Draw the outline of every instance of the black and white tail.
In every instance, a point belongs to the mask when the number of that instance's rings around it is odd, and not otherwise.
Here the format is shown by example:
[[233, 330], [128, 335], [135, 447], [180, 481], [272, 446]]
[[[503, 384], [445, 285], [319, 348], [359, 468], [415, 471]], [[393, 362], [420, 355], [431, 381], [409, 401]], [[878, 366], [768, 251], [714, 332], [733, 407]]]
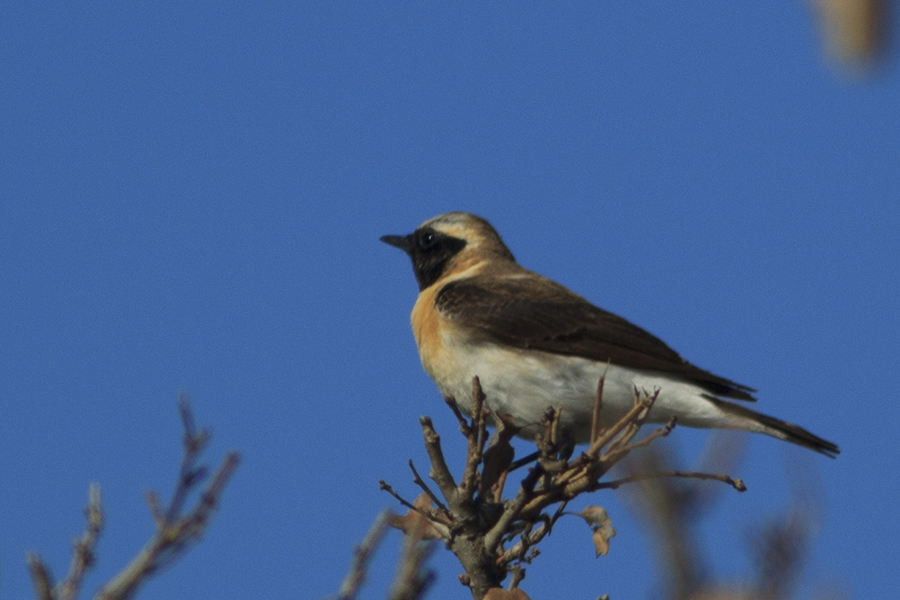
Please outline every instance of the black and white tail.
[[739, 417], [751, 420], [763, 426], [762, 432], [776, 438], [790, 442], [813, 450], [834, 459], [840, 452], [839, 446], [822, 438], [799, 426], [749, 409], [720, 399], [710, 398], [723, 411]]

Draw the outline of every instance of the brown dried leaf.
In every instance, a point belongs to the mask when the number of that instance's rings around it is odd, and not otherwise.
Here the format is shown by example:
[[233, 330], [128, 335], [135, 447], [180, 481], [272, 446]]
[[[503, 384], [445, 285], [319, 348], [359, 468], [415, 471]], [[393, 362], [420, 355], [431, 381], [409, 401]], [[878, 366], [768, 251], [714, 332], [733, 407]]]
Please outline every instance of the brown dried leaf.
[[509, 414], [498, 411], [494, 411], [494, 415], [496, 420], [496, 431], [494, 437], [499, 440], [504, 440], [508, 442], [520, 432], [522, 428], [515, 424], [515, 419]]
[[430, 514], [431, 508], [431, 499], [424, 493], [418, 496], [413, 504], [420, 512], [409, 510], [404, 516], [393, 514], [389, 516], [387, 521], [390, 526], [400, 530], [406, 535], [412, 537], [422, 540], [442, 539], [440, 535], [425, 516], [420, 513], [426, 513]]
[[481, 487], [483, 492], [488, 490], [498, 482], [501, 476], [510, 466], [514, 457], [514, 450], [508, 441], [502, 440], [491, 446], [485, 451], [483, 459], [483, 466]]
[[[482, 496], [487, 497], [490, 492], [504, 480], [504, 476], [512, 463], [515, 453], [509, 441], [522, 429], [515, 425], [513, 418], [507, 414], [495, 411], [496, 432], [492, 437], [490, 446], [484, 451], [482, 474], [479, 490]], [[495, 491], [495, 495], [499, 498], [499, 491]]]
[[532, 600], [525, 592], [518, 588], [511, 590], [504, 590], [503, 588], [490, 588], [484, 596], [482, 600]]
[[616, 531], [612, 526], [612, 522], [606, 511], [602, 507], [596, 506], [588, 506], [578, 515], [582, 517], [591, 528], [593, 533], [592, 537], [596, 552], [596, 556], [605, 555], [609, 552], [609, 540], [616, 535]]

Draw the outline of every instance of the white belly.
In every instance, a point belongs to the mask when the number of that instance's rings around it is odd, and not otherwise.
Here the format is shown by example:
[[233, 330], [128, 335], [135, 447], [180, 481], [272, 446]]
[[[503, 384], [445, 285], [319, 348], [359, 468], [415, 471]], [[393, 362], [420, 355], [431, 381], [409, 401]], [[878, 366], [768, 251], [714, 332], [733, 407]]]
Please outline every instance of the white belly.
[[593, 407], [599, 380], [604, 377], [601, 418], [601, 425], [607, 427], [623, 416], [634, 405], [635, 387], [651, 394], [659, 389], [659, 395], [650, 414], [649, 422], [664, 422], [677, 415], [679, 424], [694, 427], [716, 427], [763, 431], [754, 421], [738, 418], [724, 412], [702, 395], [709, 393], [697, 386], [673, 379], [662, 373], [625, 368], [577, 357], [557, 355], [533, 350], [500, 349], [495, 345], [468, 342], [444, 353], [445, 361], [431, 369], [426, 368], [443, 395], [454, 397], [466, 412], [471, 413], [472, 378], [478, 376], [485, 394], [487, 407], [512, 415], [518, 425], [526, 428], [519, 435], [532, 438], [548, 405], [562, 410], [561, 421], [569, 430], [578, 444], [589, 441]]

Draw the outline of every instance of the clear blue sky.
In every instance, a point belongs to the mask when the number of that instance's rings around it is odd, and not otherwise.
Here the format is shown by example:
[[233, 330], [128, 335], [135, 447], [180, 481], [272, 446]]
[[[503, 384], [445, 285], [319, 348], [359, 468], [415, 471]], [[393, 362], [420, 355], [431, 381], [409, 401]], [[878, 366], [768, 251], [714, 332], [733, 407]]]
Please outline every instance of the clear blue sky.
[[[891, 598], [900, 584], [896, 561], [900, 400], [900, 73], [896, 51], [879, 77], [855, 84], [825, 66], [805, 2], [767, 1], [690, 6], [668, 2], [528, 3], [183, 2], [3, 3], [0, 17], [0, 599], [30, 597], [24, 551], [39, 551], [62, 575], [91, 480], [103, 484], [108, 522], [89, 592], [121, 567], [152, 531], [143, 491], [170, 493], [180, 452], [176, 394], [191, 392], [198, 420], [214, 428], [213, 461], [233, 447], [245, 458], [202, 545], [145, 589], [147, 598], [317, 598], [336, 590], [356, 543], [389, 497], [377, 489], [379, 477], [413, 497], [406, 459], [426, 465], [416, 417], [431, 414], [447, 440], [455, 437], [453, 420], [419, 364], [407, 317], [417, 290], [407, 258], [377, 240], [384, 233], [407, 233], [429, 216], [464, 209], [491, 219], [522, 263], [653, 332], [696, 364], [759, 389], [759, 408], [840, 443], [843, 453], [835, 462], [763, 437], [752, 439], [745, 461], [735, 470], [751, 491], [727, 496], [706, 529], [727, 575], [748, 566], [736, 547], [753, 523], [788, 506], [791, 487], [785, 456], [818, 474], [827, 512], [803, 582], [807, 593], [819, 584], [836, 585], [858, 598]], [[646, 537], [613, 492], [592, 499], [607, 508], [618, 530], [609, 556], [595, 560], [589, 538], [575, 519], [556, 530], [525, 582], [529, 593], [540, 599], [565, 580], [568, 598], [640, 598], [652, 591]], [[438, 556], [436, 598], [463, 597], [452, 556]], [[393, 569], [396, 533], [379, 556], [366, 597], [380, 598]], [[689, 457], [706, 437], [683, 429], [673, 442]]]

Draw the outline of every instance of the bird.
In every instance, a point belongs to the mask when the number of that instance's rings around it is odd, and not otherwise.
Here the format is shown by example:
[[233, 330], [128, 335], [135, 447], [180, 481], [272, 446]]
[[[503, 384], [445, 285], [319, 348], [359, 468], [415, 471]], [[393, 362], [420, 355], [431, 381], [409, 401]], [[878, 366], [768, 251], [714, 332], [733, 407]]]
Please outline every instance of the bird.
[[589, 443], [598, 383], [603, 379], [600, 426], [609, 427], [634, 407], [636, 390], [649, 390], [657, 396], [647, 422], [668, 423], [674, 416], [679, 426], [742, 430], [763, 434], [802, 446], [833, 458], [840, 452], [839, 447], [799, 426], [750, 409], [745, 404], [756, 401], [756, 390], [692, 365], [660, 339], [619, 316], [598, 307], [557, 282], [520, 266], [494, 227], [485, 219], [466, 212], [450, 212], [428, 219], [408, 235], [384, 235], [379, 240], [404, 251], [411, 260], [419, 291], [410, 319], [422, 365], [443, 396], [455, 398], [462, 410], [471, 415], [472, 379], [477, 376], [486, 398], [485, 407], [511, 416], [522, 437], [534, 436], [548, 406], [560, 410], [560, 422], [574, 444]]

